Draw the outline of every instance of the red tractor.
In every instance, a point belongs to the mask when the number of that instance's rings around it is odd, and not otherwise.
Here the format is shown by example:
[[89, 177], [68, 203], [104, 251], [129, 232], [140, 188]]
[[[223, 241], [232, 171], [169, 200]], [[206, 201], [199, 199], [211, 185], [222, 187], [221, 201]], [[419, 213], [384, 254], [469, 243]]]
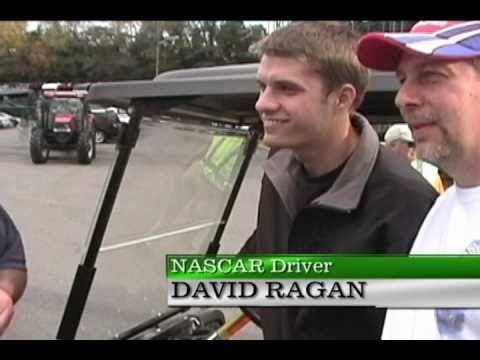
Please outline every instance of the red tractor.
[[38, 120], [36, 126], [32, 128], [30, 143], [30, 154], [33, 163], [38, 164], [46, 163], [49, 157], [50, 150], [71, 151], [76, 150], [77, 154], [78, 162], [82, 164], [90, 164], [95, 157], [96, 153], [95, 142], [95, 132], [94, 117], [89, 113], [88, 108], [84, 102], [84, 99], [88, 93], [85, 91], [44, 91], [40, 99]]

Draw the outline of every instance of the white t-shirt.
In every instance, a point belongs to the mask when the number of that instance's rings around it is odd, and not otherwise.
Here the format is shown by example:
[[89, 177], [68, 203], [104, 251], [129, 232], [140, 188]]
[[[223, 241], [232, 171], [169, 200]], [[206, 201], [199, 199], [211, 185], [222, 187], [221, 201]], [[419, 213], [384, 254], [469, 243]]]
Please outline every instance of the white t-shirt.
[[[454, 185], [439, 197], [424, 221], [418, 233], [410, 254], [465, 254], [467, 248], [475, 240], [480, 241], [480, 186], [471, 188], [461, 188]], [[383, 332], [382, 339], [442, 339], [438, 329], [434, 309], [419, 309], [415, 310], [407, 309], [392, 309], [387, 311]], [[465, 310], [465, 322], [462, 332], [462, 338], [469, 339], [480, 339], [480, 310]]]

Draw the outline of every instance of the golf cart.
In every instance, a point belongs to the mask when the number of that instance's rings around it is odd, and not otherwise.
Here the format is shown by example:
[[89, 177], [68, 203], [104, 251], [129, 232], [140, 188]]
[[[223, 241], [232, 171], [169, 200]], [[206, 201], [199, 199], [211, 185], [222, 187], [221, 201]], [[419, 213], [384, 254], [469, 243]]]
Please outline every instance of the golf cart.
[[30, 153], [33, 164], [42, 164], [47, 162], [51, 150], [69, 151], [76, 150], [79, 164], [90, 164], [95, 157], [95, 139], [93, 117], [89, 113], [87, 108], [84, 103], [84, 99], [87, 94], [85, 91], [44, 91], [40, 98], [38, 119], [36, 125], [31, 129], [30, 146]]
[[[254, 107], [258, 94], [256, 75], [258, 64], [244, 64], [166, 72], [151, 81], [137, 81], [95, 84], [90, 89], [86, 102], [108, 107], [112, 106], [128, 109], [129, 122], [123, 124], [117, 143], [116, 154], [105, 182], [105, 186], [71, 288], [56, 339], [213, 339], [227, 324], [221, 311], [212, 309], [168, 308], [165, 269], [165, 254], [204, 254], [213, 255], [219, 252], [233, 252], [227, 241], [221, 241], [234, 206], [243, 200], [238, 196], [241, 186], [260, 185], [261, 171], [250, 179], [246, 169], [259, 164], [253, 157], [262, 132], [262, 126]], [[376, 82], [378, 96], [393, 104], [394, 80], [391, 75]], [[215, 161], [215, 154], [228, 139], [229, 154], [222, 153], [222, 161]], [[371, 103], [376, 99], [367, 97], [370, 111], [377, 111], [378, 119], [383, 119], [382, 108]], [[248, 213], [254, 214], [256, 205], [251, 196], [247, 198]], [[248, 309], [243, 309], [246, 317], [259, 324], [257, 315]], [[267, 151], [259, 147], [258, 153]], [[212, 171], [211, 162], [217, 165]]]

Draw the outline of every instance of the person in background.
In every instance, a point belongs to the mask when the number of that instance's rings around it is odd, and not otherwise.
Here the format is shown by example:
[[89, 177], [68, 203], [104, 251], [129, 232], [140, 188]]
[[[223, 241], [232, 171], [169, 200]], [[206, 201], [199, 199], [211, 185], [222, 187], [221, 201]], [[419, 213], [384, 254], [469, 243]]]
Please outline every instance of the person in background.
[[421, 160], [417, 158], [414, 139], [412, 133], [407, 124], [394, 124], [386, 131], [384, 138], [386, 146], [404, 158], [420, 173], [424, 176], [437, 191], [439, 193], [444, 193], [444, 185], [437, 168], [433, 165]]

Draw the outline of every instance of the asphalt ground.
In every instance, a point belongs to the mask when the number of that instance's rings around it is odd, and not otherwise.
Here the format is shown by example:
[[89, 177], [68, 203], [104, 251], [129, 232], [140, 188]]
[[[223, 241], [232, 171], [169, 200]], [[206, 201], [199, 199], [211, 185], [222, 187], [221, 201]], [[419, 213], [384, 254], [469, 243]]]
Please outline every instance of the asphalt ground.
[[[144, 122], [139, 139], [130, 159], [96, 264], [97, 269], [94, 282], [77, 333], [77, 339], [106, 339], [167, 309], [165, 270], [165, 255], [179, 253], [203, 253], [215, 227], [207, 225], [218, 221], [228, 193], [213, 190], [202, 178], [199, 162], [209, 147], [212, 135], [201, 129], [168, 123]], [[75, 152], [51, 152], [48, 164], [34, 165], [29, 158], [29, 128], [0, 129], [0, 170], [2, 174], [0, 201], [14, 219], [23, 237], [29, 270], [29, 283], [24, 296], [17, 305], [14, 321], [2, 339], [55, 339], [78, 264], [82, 261], [90, 237], [90, 233], [109, 173], [116, 156], [115, 143], [97, 145], [97, 158], [89, 165], [78, 165]], [[235, 253], [254, 229], [265, 149], [260, 147], [253, 158], [222, 240], [221, 253]], [[234, 339], [261, 339], [261, 330], [249, 323]], [[237, 308], [223, 309], [228, 321], [240, 313]], [[172, 235], [172, 231], [194, 229], [186, 233]]]

